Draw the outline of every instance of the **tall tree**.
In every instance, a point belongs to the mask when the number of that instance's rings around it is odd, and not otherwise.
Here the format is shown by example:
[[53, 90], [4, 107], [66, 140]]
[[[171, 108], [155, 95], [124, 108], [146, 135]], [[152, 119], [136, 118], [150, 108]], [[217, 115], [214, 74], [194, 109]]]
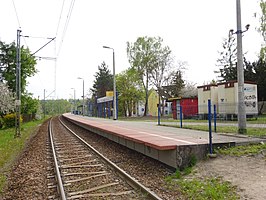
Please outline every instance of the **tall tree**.
[[179, 61], [178, 64], [175, 65], [175, 67], [170, 67], [171, 69], [165, 76], [161, 90], [162, 91], [162, 95], [166, 97], [164, 98], [177, 97], [181, 95], [181, 91], [184, 86], [183, 73], [183, 71], [188, 63]]
[[136, 72], [133, 68], [131, 68], [124, 71], [117, 75], [116, 80], [117, 85], [117, 89], [120, 91], [119, 94], [119, 110], [123, 111], [124, 116], [127, 116], [127, 112], [128, 113], [130, 117], [133, 110], [132, 110], [137, 102], [144, 99], [144, 91], [140, 81]]
[[236, 65], [237, 61], [237, 47], [235, 37], [232, 36], [232, 34], [228, 34], [228, 39], [225, 39], [224, 37], [222, 46], [223, 50], [219, 52], [218, 52], [220, 57], [217, 60], [217, 65], [219, 68], [219, 70], [214, 72], [220, 74], [218, 77], [219, 77], [219, 81], [225, 81], [236, 80], [237, 78], [237, 69]]
[[[0, 41], [0, 80], [6, 82], [9, 88], [13, 92], [17, 91], [16, 90], [16, 45], [14, 42], [10, 44], [4, 44], [6, 43]], [[32, 76], [36, 74], [37, 73], [37, 69], [35, 68], [36, 64], [36, 60], [34, 56], [32, 56], [29, 49], [22, 46], [21, 49], [21, 91], [22, 95], [25, 91], [26, 93], [27, 78]]]
[[[260, 25], [258, 29], [259, 32], [261, 33], [264, 43], [261, 47], [260, 54], [260, 58], [264, 60], [266, 59], [266, 4], [265, 0], [260, 0], [260, 2], [261, 14], [259, 19], [260, 23]], [[255, 15], [256, 17], [256, 14]]]
[[182, 88], [180, 94], [181, 92], [181, 96], [186, 98], [197, 97], [198, 95], [198, 91], [196, 85], [196, 84], [190, 82], [186, 82], [185, 86]]
[[141, 37], [137, 38], [136, 42], [132, 43], [127, 42], [127, 53], [129, 62], [133, 68], [137, 71], [140, 81], [141, 80], [143, 87], [145, 91], [145, 107], [144, 116], [148, 115], [147, 114], [148, 102], [148, 94], [150, 84], [156, 85], [157, 89], [161, 87], [164, 76], [164, 70], [166, 70], [171, 60], [171, 55], [170, 57], [171, 52], [168, 46], [163, 47], [162, 42], [163, 42], [162, 38], [158, 37], [150, 37], [144, 36], [146, 37]]
[[106, 91], [112, 91], [113, 89], [113, 76], [108, 68], [108, 66], [104, 63], [106, 62], [102, 62], [100, 66], [98, 66], [98, 72], [96, 72], [95, 76], [94, 74], [95, 78], [94, 83], [92, 89], [91, 87], [92, 95], [93, 97], [97, 97], [97, 98], [106, 96]]

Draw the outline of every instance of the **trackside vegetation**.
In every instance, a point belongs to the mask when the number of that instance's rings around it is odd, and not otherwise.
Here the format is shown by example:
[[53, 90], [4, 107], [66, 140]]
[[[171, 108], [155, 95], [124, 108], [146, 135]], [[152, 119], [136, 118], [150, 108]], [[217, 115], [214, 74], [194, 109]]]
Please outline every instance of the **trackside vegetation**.
[[266, 144], [262, 142], [262, 143], [257, 144], [253, 144], [241, 146], [237, 146], [229, 148], [227, 148], [217, 149], [216, 151], [220, 154], [234, 156], [246, 156], [252, 155], [261, 154], [261, 153], [265, 155], [266, 151]]
[[196, 165], [195, 159], [191, 159], [192, 162], [185, 168], [181, 170], [177, 169], [175, 173], [165, 178], [167, 185], [170, 189], [178, 189], [183, 194], [186, 199], [200, 200], [211, 199], [217, 199], [221, 200], [228, 199], [233, 200], [240, 199], [236, 192], [236, 188], [230, 182], [224, 181], [220, 177], [204, 178], [190, 178], [189, 174], [193, 173], [193, 166]]
[[24, 148], [31, 136], [36, 132], [38, 125], [39, 125], [45, 121], [43, 120], [37, 120], [35, 121], [30, 122], [26, 123], [23, 123], [21, 127], [21, 137], [14, 138], [15, 128], [10, 128], [0, 129], [0, 194], [1, 194], [5, 185], [6, 181], [6, 177], [12, 166], [12, 165], [20, 153]]
[[[175, 173], [165, 178], [165, 180], [169, 188], [174, 189], [179, 189], [186, 198], [191, 199], [203, 200], [208, 199], [228, 199], [233, 200], [240, 199], [240, 197], [237, 193], [237, 188], [229, 182], [224, 180], [220, 177], [199, 178], [195, 178], [193, 169], [195, 162], [186, 168], [182, 170], [177, 169]], [[215, 149], [216, 153], [221, 155], [236, 156], [248, 156], [262, 154], [266, 158], [265, 154], [266, 152], [266, 144], [262, 142], [263, 143], [231, 147], [229, 148], [225, 148]]]

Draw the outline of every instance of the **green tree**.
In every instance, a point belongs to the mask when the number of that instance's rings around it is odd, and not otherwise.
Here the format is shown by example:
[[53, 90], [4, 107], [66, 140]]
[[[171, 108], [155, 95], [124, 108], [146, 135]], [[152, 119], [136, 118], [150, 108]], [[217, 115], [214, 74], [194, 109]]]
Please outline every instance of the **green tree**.
[[112, 91], [113, 89], [113, 76], [104, 61], [99, 67], [98, 65], [98, 72], [96, 72], [95, 76], [94, 74], [95, 78], [94, 83], [93, 82], [93, 87], [91, 88], [92, 94], [92, 96], [97, 98], [106, 96], [106, 91]]
[[223, 38], [223, 45], [222, 43], [223, 50], [219, 52], [218, 52], [220, 57], [217, 60], [217, 65], [219, 68], [219, 70], [214, 72], [220, 74], [219, 77], [220, 78], [219, 81], [225, 81], [236, 80], [237, 78], [237, 69], [236, 65], [237, 61], [237, 48], [235, 36], [234, 38], [232, 34], [228, 34], [228, 39]]
[[97, 102], [97, 98], [103, 97], [106, 96], [106, 91], [113, 91], [113, 76], [108, 68], [108, 67], [105, 62], [102, 62], [100, 66], [98, 66], [98, 72], [94, 75], [95, 79], [93, 85], [93, 86], [90, 90], [92, 93], [91, 103], [92, 101], [94, 105], [93, 107], [93, 111], [92, 111], [94, 116], [97, 116], [97, 108], [96, 106]]
[[145, 105], [144, 116], [148, 115], [147, 114], [148, 102], [148, 96], [149, 86], [152, 84], [159, 88], [162, 84], [164, 78], [164, 69], [166, 70], [171, 60], [171, 55], [170, 57], [171, 52], [169, 47], [162, 45], [163, 40], [159, 37], [150, 37], [144, 36], [146, 37], [141, 37], [137, 38], [136, 42], [132, 43], [127, 42], [127, 53], [129, 62], [133, 68], [137, 71], [140, 81], [141, 80], [143, 87], [145, 91]]
[[[264, 43], [261, 47], [260, 54], [260, 58], [264, 60], [266, 59], [266, 2], [264, 0], [260, 0], [260, 2], [261, 14], [259, 18], [260, 24], [260, 25], [258, 29], [258, 30], [260, 33], [263, 39]], [[256, 13], [255, 16], [256, 18]]]
[[[10, 44], [4, 44], [6, 43], [0, 41], [0, 80], [6, 82], [10, 90], [15, 93], [16, 91], [16, 45], [14, 42]], [[21, 49], [21, 91], [22, 95], [25, 91], [26, 93], [27, 78], [32, 76], [37, 73], [37, 69], [35, 68], [36, 62], [36, 60], [34, 56], [32, 56], [29, 49], [22, 46]]]
[[[54, 99], [50, 99], [46, 100], [41, 100], [40, 103], [43, 110], [42, 112], [44, 113], [44, 108], [45, 110], [45, 114], [48, 115], [53, 115], [66, 113], [71, 111], [71, 101], [69, 100], [70, 101], [63, 99], [58, 99], [52, 100]], [[81, 101], [77, 100], [78, 104], [76, 105], [80, 105], [82, 104]]]
[[161, 97], [163, 94], [166, 98], [175, 97], [181, 96], [180, 95], [181, 90], [184, 86], [184, 80], [182, 78], [182, 73], [179, 71], [175, 71], [177, 72], [173, 72], [170, 78], [169, 83], [169, 84], [162, 86], [161, 89], [162, 95], [160, 95]]
[[260, 101], [264, 101], [266, 98], [266, 78], [265, 80], [266, 74], [266, 60], [265, 60], [262, 58], [261, 58], [257, 61], [252, 63], [247, 61], [245, 65], [247, 66], [245, 72], [245, 79], [248, 79], [257, 83], [258, 95], [258, 100]]
[[128, 113], [130, 117], [132, 112], [135, 107], [136, 103], [144, 99], [144, 91], [140, 81], [136, 72], [133, 68], [131, 68], [124, 71], [117, 75], [116, 80], [118, 92], [119, 90], [119, 111], [123, 112], [123, 116], [127, 116], [127, 112]]
[[31, 93], [26, 93], [20, 98], [22, 98], [21, 101], [22, 102], [21, 109], [21, 114], [36, 114], [39, 106], [39, 100], [33, 98]]

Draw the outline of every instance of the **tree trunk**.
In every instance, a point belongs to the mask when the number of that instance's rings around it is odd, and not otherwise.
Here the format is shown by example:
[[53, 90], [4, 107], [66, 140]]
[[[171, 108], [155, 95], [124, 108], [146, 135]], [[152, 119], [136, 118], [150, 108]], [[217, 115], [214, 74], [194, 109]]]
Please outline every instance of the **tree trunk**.
[[162, 100], [161, 106], [162, 104], [161, 108], [162, 112], [161, 111], [161, 116], [164, 116], [165, 111], [164, 113], [165, 110], [165, 108], [164, 104], [165, 106], [164, 100], [161, 96], [161, 102]]
[[127, 108], [125, 104], [124, 105], [123, 107], [124, 111], [124, 116], [127, 117]]
[[148, 116], [147, 115], [149, 111], [148, 110], [148, 74], [146, 78], [145, 94], [145, 105], [144, 116]]
[[130, 101], [128, 103], [128, 112], [130, 118], [132, 115], [132, 105]]

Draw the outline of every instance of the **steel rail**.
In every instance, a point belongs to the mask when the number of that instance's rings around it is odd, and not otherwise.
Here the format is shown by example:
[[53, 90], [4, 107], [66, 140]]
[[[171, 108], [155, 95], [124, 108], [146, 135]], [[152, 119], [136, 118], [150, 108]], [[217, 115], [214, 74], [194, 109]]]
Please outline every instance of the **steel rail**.
[[148, 188], [143, 185], [135, 179], [128, 174], [123, 170], [107, 158], [104, 156], [89, 144], [83, 139], [79, 136], [73, 131], [59, 118], [60, 123], [69, 131], [81, 141], [89, 148], [93, 151], [100, 157], [108, 164], [119, 173], [120, 176], [124, 177], [127, 181], [127, 183], [133, 187], [133, 188], [138, 189], [143, 192], [147, 194], [147, 196], [153, 200], [163, 200], [159, 197], [153, 192]]
[[49, 122], [49, 132], [50, 140], [52, 148], [53, 156], [55, 167], [56, 174], [59, 190], [60, 196], [62, 200], [66, 200], [67, 199], [66, 196], [62, 180], [60, 172], [59, 167], [57, 160], [56, 155], [54, 144], [52, 133], [52, 119], [54, 118], [51, 118]]

